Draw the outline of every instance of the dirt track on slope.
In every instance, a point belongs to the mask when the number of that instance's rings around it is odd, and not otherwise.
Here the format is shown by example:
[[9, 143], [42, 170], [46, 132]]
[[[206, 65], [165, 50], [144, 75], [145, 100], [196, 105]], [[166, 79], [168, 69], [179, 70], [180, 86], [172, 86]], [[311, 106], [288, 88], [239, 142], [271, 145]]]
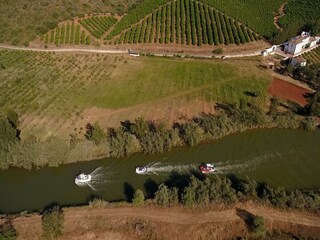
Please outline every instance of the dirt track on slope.
[[[81, 207], [65, 209], [65, 229], [62, 239], [137, 239], [146, 238], [152, 236], [158, 239], [197, 239], [204, 238], [210, 234], [215, 236], [219, 239], [224, 239], [248, 234], [245, 222], [245, 216], [253, 214], [263, 216], [269, 229], [279, 229], [289, 231], [288, 228], [303, 230], [315, 237], [320, 237], [320, 215], [308, 213], [291, 211], [283, 211], [250, 203], [248, 204], [239, 204], [231, 209], [218, 211], [206, 208], [198, 209], [187, 209], [179, 207], [175, 208], [135, 207], [117, 207], [95, 208]], [[38, 239], [34, 236], [41, 236], [41, 215], [34, 215], [30, 217], [19, 217], [14, 219], [13, 222], [19, 234], [19, 239]], [[200, 231], [196, 229], [203, 229]]]

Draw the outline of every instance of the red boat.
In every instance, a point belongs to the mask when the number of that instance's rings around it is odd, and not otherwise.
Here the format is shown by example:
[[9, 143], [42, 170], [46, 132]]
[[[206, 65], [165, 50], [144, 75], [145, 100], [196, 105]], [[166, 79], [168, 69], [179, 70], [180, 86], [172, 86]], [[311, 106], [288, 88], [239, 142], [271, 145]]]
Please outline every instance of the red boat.
[[207, 173], [211, 173], [216, 171], [215, 167], [211, 164], [210, 164], [206, 163], [208, 164], [203, 164], [199, 166], [199, 170], [203, 173], [205, 174]]

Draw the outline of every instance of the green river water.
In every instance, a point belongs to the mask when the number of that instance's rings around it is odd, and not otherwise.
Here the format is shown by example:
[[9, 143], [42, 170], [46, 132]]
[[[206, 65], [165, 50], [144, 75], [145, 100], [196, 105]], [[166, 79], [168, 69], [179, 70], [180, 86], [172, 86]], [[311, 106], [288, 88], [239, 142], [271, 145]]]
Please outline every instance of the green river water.
[[[186, 147], [176, 148], [170, 152], [164, 154], [152, 155], [137, 154], [128, 158], [114, 159], [108, 159], [64, 165], [57, 168], [45, 168], [38, 170], [11, 169], [0, 172], [0, 212], [4, 213], [40, 210], [53, 203], [61, 205], [74, 205], [87, 203], [90, 198], [97, 196], [109, 201], [120, 200], [125, 200], [126, 196], [130, 196], [133, 190], [139, 188], [144, 190], [146, 194], [154, 190], [156, 183], [164, 182], [169, 180], [173, 183], [181, 180], [179, 176], [184, 172], [197, 171], [199, 164], [203, 162], [215, 164], [219, 172], [214, 174], [233, 174], [240, 178], [249, 177], [261, 182], [265, 182], [274, 186], [283, 186], [287, 188], [313, 188], [320, 187], [320, 131], [310, 132], [299, 130], [286, 130], [274, 129], [272, 130], [255, 130], [229, 136], [209, 144], [202, 144], [192, 148]], [[74, 183], [74, 177], [81, 171], [90, 173], [94, 170], [92, 186], [80, 187]], [[134, 173], [135, 166], [148, 164], [153, 162], [153, 168], [156, 174], [144, 175], [138, 175]]]

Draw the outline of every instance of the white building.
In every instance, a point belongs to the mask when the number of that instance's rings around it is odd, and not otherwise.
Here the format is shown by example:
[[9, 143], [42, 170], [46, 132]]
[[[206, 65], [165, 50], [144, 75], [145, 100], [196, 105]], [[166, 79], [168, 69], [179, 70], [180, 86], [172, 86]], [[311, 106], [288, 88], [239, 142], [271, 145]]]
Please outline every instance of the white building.
[[292, 65], [294, 67], [305, 67], [307, 64], [307, 60], [300, 56], [296, 57], [291, 58], [290, 65]]
[[316, 46], [317, 42], [317, 40], [314, 36], [313, 38], [309, 32], [302, 32], [300, 36], [297, 36], [293, 38], [288, 42], [285, 43], [284, 51], [293, 55], [299, 54], [300, 53], [309, 48]]

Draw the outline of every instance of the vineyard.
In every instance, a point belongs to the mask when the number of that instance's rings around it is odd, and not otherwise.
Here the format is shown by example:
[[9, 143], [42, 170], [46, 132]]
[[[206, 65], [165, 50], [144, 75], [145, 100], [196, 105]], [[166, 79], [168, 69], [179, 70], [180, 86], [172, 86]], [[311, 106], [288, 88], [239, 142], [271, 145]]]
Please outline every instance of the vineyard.
[[304, 54], [303, 53], [303, 57], [307, 60], [309, 64], [319, 64], [320, 62], [320, 47], [317, 48]]
[[114, 68], [115, 62], [119, 61], [121, 57], [114, 57], [101, 54], [62, 54], [18, 51], [0, 51], [0, 80], [1, 84], [0, 99], [0, 103], [3, 108], [8, 108], [16, 110], [22, 118], [22, 127], [24, 132], [28, 134], [32, 134], [40, 137], [46, 127], [58, 135], [58, 129], [68, 121], [76, 112], [80, 112], [83, 107], [76, 103], [75, 99], [80, 98], [86, 94], [87, 90], [99, 82], [109, 78], [110, 74]]
[[280, 25], [284, 28], [284, 31], [279, 34], [276, 39], [276, 42], [283, 42], [288, 39], [295, 35], [303, 29], [308, 31], [312, 30], [313, 34], [317, 34], [317, 32], [314, 32], [315, 29], [310, 29], [309, 25], [316, 25], [317, 30], [320, 29], [320, 0], [296, 0], [294, 1], [289, 1], [285, 9], [286, 14], [281, 18], [279, 20]]
[[45, 44], [53, 44], [57, 45], [68, 44], [75, 44], [77, 45], [81, 44], [90, 45], [92, 41], [91, 35], [87, 34], [85, 30], [81, 28], [80, 24], [79, 24], [74, 21], [69, 21], [67, 22], [59, 25], [54, 29], [46, 33], [42, 39]]
[[102, 37], [117, 21], [117, 19], [111, 16], [95, 16], [93, 17], [85, 18], [80, 20], [80, 24], [88, 30], [94, 37], [98, 39]]
[[[172, 43], [192, 45], [196, 45], [200, 46], [204, 44], [214, 45], [223, 44], [227, 45], [232, 44], [242, 44], [253, 41], [257, 41], [261, 38], [249, 28], [221, 12], [216, 10], [212, 7], [199, 1], [189, 0], [175, 0], [159, 7], [136, 24], [122, 31], [121, 29], [128, 24], [125, 24], [120, 21], [106, 39], [108, 43], [121, 44], [154, 43]], [[130, 22], [124, 17], [122, 21]], [[113, 38], [118, 32], [122, 33]]]
[[[31, 134], [40, 138], [53, 134], [68, 137], [75, 127], [84, 127], [81, 117], [83, 111], [97, 108], [115, 112], [104, 124], [118, 124], [121, 120], [128, 119], [128, 112], [114, 110], [119, 108], [127, 109], [133, 106], [139, 106], [139, 115], [143, 117], [150, 109], [145, 106], [151, 104], [160, 108], [167, 103], [188, 106], [189, 102], [199, 99], [229, 103], [235, 103], [253, 101], [253, 99], [244, 94], [246, 91], [259, 92], [259, 97], [254, 99], [255, 103], [260, 105], [264, 104], [269, 78], [265, 71], [260, 71], [255, 65], [240, 61], [224, 63], [211, 61], [181, 60], [142, 57], [133, 59], [128, 56], [120, 56], [90, 53], [55, 53], [0, 50], [0, 103], [3, 108], [15, 109], [21, 117], [20, 128], [24, 137]], [[137, 110], [129, 113], [137, 117]], [[173, 108], [172, 112], [176, 112]]]
[[72, 21], [68, 21], [60, 24], [54, 29], [48, 32], [43, 36], [41, 40], [46, 44], [53, 44], [58, 45], [67, 44], [71, 44], [80, 45], [78, 44], [86, 45], [90, 45], [94, 42], [101, 38], [104, 34], [108, 32], [108, 30], [117, 23], [117, 19], [112, 16], [108, 16], [102, 15], [104, 16], [91, 16], [78, 19], [80, 20], [75, 19]]

